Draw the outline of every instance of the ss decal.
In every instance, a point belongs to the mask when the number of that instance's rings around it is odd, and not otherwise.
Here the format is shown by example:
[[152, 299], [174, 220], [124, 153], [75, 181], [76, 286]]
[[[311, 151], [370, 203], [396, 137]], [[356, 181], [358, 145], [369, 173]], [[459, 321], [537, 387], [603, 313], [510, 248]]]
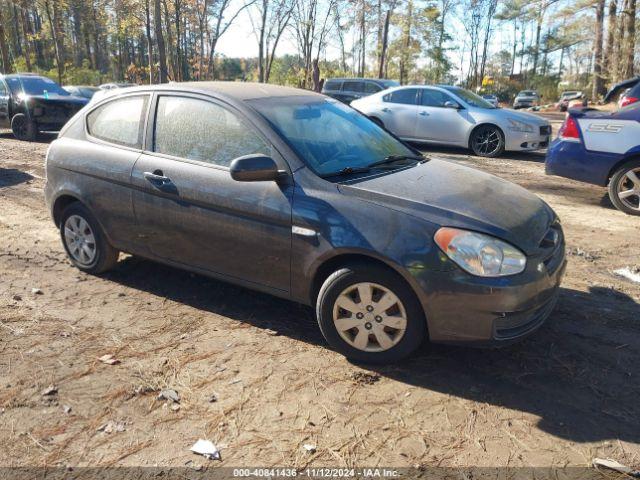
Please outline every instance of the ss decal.
[[593, 123], [588, 126], [588, 131], [592, 132], [613, 133], [619, 133], [624, 127], [624, 125], [620, 124]]

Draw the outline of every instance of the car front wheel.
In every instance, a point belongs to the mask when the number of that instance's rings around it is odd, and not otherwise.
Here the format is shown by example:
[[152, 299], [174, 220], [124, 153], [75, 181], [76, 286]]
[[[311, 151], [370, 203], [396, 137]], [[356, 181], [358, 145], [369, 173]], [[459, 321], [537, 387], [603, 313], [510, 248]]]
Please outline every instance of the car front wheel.
[[635, 160], [625, 164], [620, 168], [616, 172], [611, 179], [608, 188], [610, 200], [616, 208], [628, 214], [635, 215], [640, 215], [640, 160]]
[[60, 224], [60, 233], [63, 245], [72, 264], [82, 271], [93, 274], [98, 274], [113, 268], [117, 263], [119, 252], [108, 243], [104, 234], [98, 223], [86, 207], [77, 201], [68, 206], [62, 213]]
[[316, 311], [321, 331], [328, 342], [334, 349], [353, 360], [368, 363], [391, 363], [407, 357], [420, 346], [426, 336], [426, 326], [422, 309], [414, 293], [401, 277], [393, 271], [375, 265], [356, 264], [340, 269], [329, 276], [320, 289], [316, 307]]
[[499, 128], [491, 125], [485, 125], [477, 128], [472, 132], [470, 144], [472, 150], [477, 156], [486, 157], [498, 157], [504, 152], [505, 146], [505, 141], [502, 133]]
[[35, 122], [24, 114], [16, 114], [12, 119], [11, 125], [12, 131], [14, 135], [18, 140], [25, 141], [35, 141], [37, 134], [37, 127]]

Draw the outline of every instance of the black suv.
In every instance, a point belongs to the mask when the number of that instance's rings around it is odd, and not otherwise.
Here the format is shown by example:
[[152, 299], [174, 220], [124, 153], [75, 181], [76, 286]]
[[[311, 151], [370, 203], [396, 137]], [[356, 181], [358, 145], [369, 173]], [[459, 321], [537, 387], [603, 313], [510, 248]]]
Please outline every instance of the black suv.
[[356, 99], [364, 97], [392, 87], [399, 86], [398, 82], [392, 80], [376, 79], [352, 78], [348, 79], [338, 78], [327, 80], [324, 84], [322, 93], [337, 99], [347, 104]]
[[34, 141], [39, 131], [59, 131], [72, 116], [88, 103], [87, 99], [71, 95], [56, 83], [48, 78], [30, 74], [12, 74], [0, 76], [0, 128], [11, 128], [16, 138], [20, 140]]

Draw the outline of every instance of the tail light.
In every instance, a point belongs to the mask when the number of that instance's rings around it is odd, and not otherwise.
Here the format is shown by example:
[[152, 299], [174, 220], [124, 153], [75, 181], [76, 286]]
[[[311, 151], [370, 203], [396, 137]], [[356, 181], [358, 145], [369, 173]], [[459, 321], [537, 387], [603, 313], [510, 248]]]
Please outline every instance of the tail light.
[[621, 108], [622, 108], [628, 105], [635, 103], [639, 101], [639, 99], [635, 97], [625, 97], [621, 100], [620, 107]]
[[574, 117], [568, 115], [565, 121], [561, 127], [558, 133], [558, 138], [563, 140], [568, 141], [580, 142], [580, 131], [577, 123]]

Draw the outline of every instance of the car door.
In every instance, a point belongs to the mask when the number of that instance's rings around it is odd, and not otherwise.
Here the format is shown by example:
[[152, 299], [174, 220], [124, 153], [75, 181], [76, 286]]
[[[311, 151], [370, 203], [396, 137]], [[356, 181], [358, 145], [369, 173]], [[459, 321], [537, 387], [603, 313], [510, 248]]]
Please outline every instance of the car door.
[[136, 163], [132, 173], [132, 182], [137, 188], [134, 198], [134, 209], [141, 233], [145, 236], [149, 252], [153, 257], [185, 265], [255, 286], [285, 292], [290, 290], [291, 205], [293, 186], [289, 176], [281, 182], [239, 182], [231, 179], [228, 166], [234, 158], [255, 152], [270, 155], [284, 171], [289, 167], [260, 132], [231, 107], [206, 97], [160, 93], [154, 101], [152, 119], [154, 127], [145, 151]]
[[349, 103], [354, 100], [362, 97], [364, 93], [364, 82], [356, 80], [352, 80], [348, 81], [344, 81], [342, 89], [342, 96], [341, 100], [346, 103]]
[[137, 93], [115, 98], [96, 107], [87, 113], [85, 125], [87, 142], [68, 139], [64, 135], [59, 141], [64, 151], [66, 173], [72, 180], [68, 183], [75, 186], [82, 195], [82, 199], [101, 223], [114, 245], [126, 251], [137, 251], [137, 228], [133, 212], [132, 199], [131, 172], [143, 149], [145, 127], [151, 95], [147, 93]]
[[0, 127], [5, 128], [10, 128], [9, 107], [9, 91], [6, 85], [2, 79], [0, 79]]
[[371, 81], [366, 81], [364, 87], [364, 95], [367, 96], [377, 93], [382, 90], [382, 87], [377, 84], [376, 83]]
[[402, 88], [393, 91], [382, 97], [382, 102], [378, 111], [375, 112], [388, 130], [401, 138], [414, 139], [416, 132], [416, 122], [418, 111], [419, 90], [416, 88]]
[[467, 122], [464, 113], [464, 109], [460, 109], [445, 107], [445, 102], [452, 102], [459, 106], [461, 104], [455, 100], [448, 94], [439, 90], [428, 88], [422, 88], [420, 94], [420, 106], [417, 113], [416, 132], [415, 134], [418, 139], [431, 142], [451, 144], [463, 144], [465, 140], [465, 134], [467, 127]]

